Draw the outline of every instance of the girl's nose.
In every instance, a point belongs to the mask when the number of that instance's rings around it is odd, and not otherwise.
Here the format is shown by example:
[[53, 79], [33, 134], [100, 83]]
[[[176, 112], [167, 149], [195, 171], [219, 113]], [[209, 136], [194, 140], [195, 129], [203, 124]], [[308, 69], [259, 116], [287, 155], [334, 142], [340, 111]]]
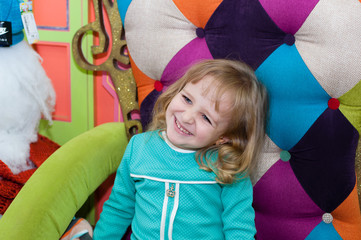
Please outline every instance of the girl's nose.
[[194, 121], [194, 114], [192, 110], [190, 109], [185, 110], [182, 114], [182, 121], [185, 123], [192, 124]]

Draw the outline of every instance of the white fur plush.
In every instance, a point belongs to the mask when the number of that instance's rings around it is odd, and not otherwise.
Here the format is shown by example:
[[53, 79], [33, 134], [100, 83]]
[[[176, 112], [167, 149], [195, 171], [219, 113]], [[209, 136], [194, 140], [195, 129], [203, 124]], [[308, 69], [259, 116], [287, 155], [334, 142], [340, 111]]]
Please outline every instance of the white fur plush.
[[12, 171], [15, 174], [33, 167], [32, 163], [29, 160], [30, 143], [37, 141], [37, 137], [38, 127], [41, 117], [43, 117], [51, 122], [51, 116], [55, 103], [55, 93], [50, 80], [47, 76], [41, 64], [42, 59], [29, 45], [27, 42], [23, 41], [10, 47], [0, 47], [0, 160], [4, 162]]

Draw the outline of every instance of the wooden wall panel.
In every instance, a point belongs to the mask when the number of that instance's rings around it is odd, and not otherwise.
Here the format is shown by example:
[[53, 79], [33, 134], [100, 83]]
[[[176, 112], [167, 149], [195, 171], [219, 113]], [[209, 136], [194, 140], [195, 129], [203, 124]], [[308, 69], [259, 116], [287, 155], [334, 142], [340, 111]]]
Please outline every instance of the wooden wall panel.
[[70, 43], [40, 42], [33, 45], [34, 49], [40, 54], [43, 59], [43, 63], [42, 64], [48, 76], [52, 81], [56, 94], [56, 103], [55, 110], [53, 113], [53, 120], [60, 121], [64, 121], [71, 122], [71, 93], [70, 70]]
[[[88, 23], [88, 0], [36, 0], [34, 3], [34, 15], [39, 31], [40, 41], [33, 46], [44, 60], [43, 65], [45, 70], [52, 81], [57, 95], [55, 111], [53, 114], [53, 125], [48, 125], [46, 121], [42, 121], [39, 130], [40, 134], [47, 136], [61, 145], [78, 135], [94, 127], [94, 98], [93, 73], [80, 68], [76, 63], [72, 54], [72, 41], [75, 34], [80, 28]], [[84, 39], [84, 56], [92, 62], [92, 56], [89, 57], [89, 44], [93, 37], [89, 35]]]
[[63, 1], [55, 0], [37, 0], [33, 2], [33, 10], [38, 29], [57, 30], [65, 30], [65, 31], [69, 30], [69, 0], [61, 0]]

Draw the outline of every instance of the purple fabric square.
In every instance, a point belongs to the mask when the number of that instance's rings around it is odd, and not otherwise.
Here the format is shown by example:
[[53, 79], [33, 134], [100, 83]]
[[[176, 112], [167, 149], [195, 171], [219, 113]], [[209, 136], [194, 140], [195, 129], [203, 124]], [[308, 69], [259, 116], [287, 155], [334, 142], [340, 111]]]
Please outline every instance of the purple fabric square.
[[224, 0], [216, 10], [206, 25], [205, 30], [205, 38], [211, 53], [214, 58], [228, 58], [242, 60], [249, 64], [255, 69], [276, 49], [281, 45], [289, 40], [290, 36], [286, 37], [286, 33], [281, 30], [271, 19], [258, 1], [250, 0], [241, 0], [237, 1], [231, 0]]
[[256, 212], [256, 217], [255, 219], [257, 231], [257, 240], [278, 240], [283, 239], [304, 240], [309, 233], [322, 221], [322, 216], [324, 212], [313, 202], [303, 189], [294, 174], [291, 168], [290, 163], [279, 160], [268, 171], [257, 183], [254, 187], [254, 200], [253, 205]]
[[168, 87], [182, 76], [188, 68], [190, 66], [196, 62], [202, 59], [212, 59], [212, 55], [210, 53], [207, 45], [204, 38], [195, 38], [195, 39], [182, 48], [171, 60], [168, 64], [163, 72], [162, 76], [160, 80], [165, 87]]
[[144, 131], [146, 130], [147, 126], [150, 122], [152, 117], [152, 113], [154, 106], [155, 103], [159, 96], [162, 93], [155, 90], [153, 90], [143, 101], [140, 107], [140, 113], [142, 126]]
[[326, 212], [331, 212], [337, 208], [348, 196], [352, 191], [356, 183], [355, 168], [355, 157], [359, 136], [357, 131], [339, 110], [332, 110], [328, 108], [311, 127], [302, 139], [290, 150], [291, 156], [290, 163], [294, 172], [302, 186], [317, 205]]
[[308, 1], [302, 0], [259, 0], [265, 10], [271, 18], [284, 32], [289, 33], [294, 35], [300, 28], [311, 12], [320, 0], [306, 0]]

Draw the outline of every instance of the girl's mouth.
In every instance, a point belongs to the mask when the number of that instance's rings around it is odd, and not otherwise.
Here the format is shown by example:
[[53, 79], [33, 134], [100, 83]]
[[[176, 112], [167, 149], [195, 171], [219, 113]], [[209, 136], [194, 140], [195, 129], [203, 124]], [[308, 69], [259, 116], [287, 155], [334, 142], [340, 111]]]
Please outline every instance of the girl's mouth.
[[175, 118], [175, 123], [178, 129], [183, 133], [187, 135], [194, 135], [192, 133], [187, 130], [183, 128], [177, 120], [177, 118]]

